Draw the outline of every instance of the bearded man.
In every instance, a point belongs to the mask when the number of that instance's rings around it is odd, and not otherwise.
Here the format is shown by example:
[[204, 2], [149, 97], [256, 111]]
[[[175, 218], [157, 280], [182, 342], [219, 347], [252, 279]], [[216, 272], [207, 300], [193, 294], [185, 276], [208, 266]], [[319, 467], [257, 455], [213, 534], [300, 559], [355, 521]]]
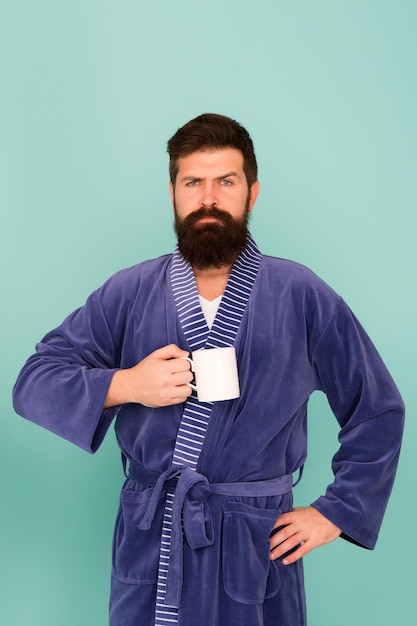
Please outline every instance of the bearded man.
[[[403, 405], [397, 389], [372, 343], [344, 301], [308, 269], [293, 262], [261, 255], [246, 226], [259, 192], [256, 160], [250, 135], [239, 123], [221, 115], [203, 114], [179, 129], [167, 144], [170, 157], [170, 189], [179, 244], [173, 254], [139, 264], [112, 277], [56, 329], [47, 334], [23, 368], [14, 389], [16, 411], [90, 452], [97, 451], [113, 419], [126, 473], [114, 535], [110, 609], [110, 626], [232, 626], [304, 626], [306, 622], [302, 559], [311, 550], [340, 537], [373, 550], [394, 479], [403, 429]], [[333, 459], [334, 481], [310, 506], [293, 509], [292, 490], [294, 472], [301, 474], [307, 450], [306, 426], [308, 397], [316, 390], [325, 392], [340, 426], [339, 447]], [[193, 377], [187, 358], [192, 351], [235, 346], [241, 392], [239, 398], [210, 402], [201, 402], [190, 385]]]

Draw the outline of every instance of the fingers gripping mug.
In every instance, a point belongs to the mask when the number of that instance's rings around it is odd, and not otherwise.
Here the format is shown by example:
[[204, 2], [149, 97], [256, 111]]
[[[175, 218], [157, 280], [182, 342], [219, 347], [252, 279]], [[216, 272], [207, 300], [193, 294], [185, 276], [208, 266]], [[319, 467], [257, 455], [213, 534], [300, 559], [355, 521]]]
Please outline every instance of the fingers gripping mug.
[[202, 402], [210, 402], [226, 400], [238, 398], [240, 394], [236, 355], [235, 348], [233, 347], [203, 349], [192, 352], [192, 358], [184, 357], [190, 364], [191, 369], [195, 377], [195, 384], [188, 383], [197, 393], [198, 400]]

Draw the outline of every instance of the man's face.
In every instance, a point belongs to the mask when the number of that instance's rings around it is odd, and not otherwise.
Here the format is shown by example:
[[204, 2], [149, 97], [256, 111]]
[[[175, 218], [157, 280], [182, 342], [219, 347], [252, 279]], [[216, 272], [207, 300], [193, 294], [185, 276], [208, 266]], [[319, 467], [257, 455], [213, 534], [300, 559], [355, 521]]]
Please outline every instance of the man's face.
[[232, 148], [218, 150], [200, 151], [179, 159], [175, 187], [170, 183], [170, 189], [175, 215], [175, 226], [178, 236], [180, 250], [185, 258], [193, 265], [202, 269], [231, 265], [244, 247], [246, 240], [248, 215], [253, 209], [259, 190], [259, 184], [257, 180], [249, 190], [243, 167], [243, 156], [240, 151]]

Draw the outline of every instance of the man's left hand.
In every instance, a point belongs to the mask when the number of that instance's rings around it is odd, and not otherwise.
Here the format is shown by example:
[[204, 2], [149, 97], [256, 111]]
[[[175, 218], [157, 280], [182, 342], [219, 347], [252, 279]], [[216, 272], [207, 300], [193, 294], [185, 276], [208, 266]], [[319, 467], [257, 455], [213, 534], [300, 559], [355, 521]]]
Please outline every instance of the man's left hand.
[[340, 536], [341, 530], [314, 508], [310, 506], [308, 507], [295, 508], [292, 512], [283, 513], [278, 519], [273, 528], [284, 527], [270, 537], [270, 559], [274, 560], [282, 556], [291, 550], [295, 550], [288, 555], [282, 561], [284, 565], [288, 565], [300, 559], [313, 549], [330, 542]]

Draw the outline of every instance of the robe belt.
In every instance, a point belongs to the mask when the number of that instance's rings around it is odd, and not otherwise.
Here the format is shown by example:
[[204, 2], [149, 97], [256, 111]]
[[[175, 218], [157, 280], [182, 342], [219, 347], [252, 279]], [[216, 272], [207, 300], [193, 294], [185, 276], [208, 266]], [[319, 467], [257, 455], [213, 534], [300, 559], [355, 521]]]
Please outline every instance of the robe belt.
[[228, 496], [244, 496], [253, 497], [282, 495], [290, 491], [293, 485], [292, 475], [285, 475], [274, 479], [248, 482], [220, 483], [209, 483], [205, 476], [184, 465], [172, 465], [162, 474], [149, 470], [134, 461], [130, 461], [128, 477], [136, 482], [154, 487], [145, 515], [139, 525], [140, 530], [149, 530], [155, 515], [158, 502], [163, 488], [173, 489], [175, 495], [172, 510], [172, 528], [169, 563], [166, 584], [165, 605], [179, 608], [183, 579], [183, 528], [188, 543], [192, 549], [202, 548], [213, 544], [214, 539], [211, 513], [206, 501], [213, 494]]

